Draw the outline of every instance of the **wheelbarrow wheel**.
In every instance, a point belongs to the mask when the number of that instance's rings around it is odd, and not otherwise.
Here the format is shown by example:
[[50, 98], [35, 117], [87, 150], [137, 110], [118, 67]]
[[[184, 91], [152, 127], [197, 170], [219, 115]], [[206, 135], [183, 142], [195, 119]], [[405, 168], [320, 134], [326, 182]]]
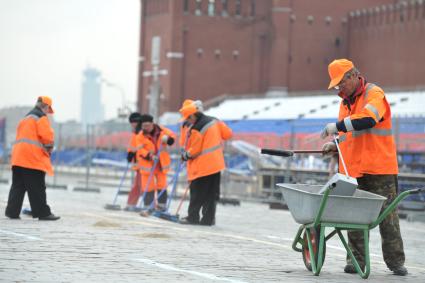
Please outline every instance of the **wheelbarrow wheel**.
[[[312, 247], [314, 251], [315, 257], [315, 261], [317, 264], [318, 258], [318, 253], [320, 236], [320, 227], [319, 227], [315, 229], [310, 229], [310, 238], [312, 243]], [[311, 255], [308, 247], [307, 232], [307, 230], [304, 234], [303, 239], [304, 242], [302, 254], [304, 263], [306, 267], [309, 271], [312, 271], [311, 260]], [[324, 263], [326, 252], [326, 244], [324, 244], [323, 249], [323, 261]]]

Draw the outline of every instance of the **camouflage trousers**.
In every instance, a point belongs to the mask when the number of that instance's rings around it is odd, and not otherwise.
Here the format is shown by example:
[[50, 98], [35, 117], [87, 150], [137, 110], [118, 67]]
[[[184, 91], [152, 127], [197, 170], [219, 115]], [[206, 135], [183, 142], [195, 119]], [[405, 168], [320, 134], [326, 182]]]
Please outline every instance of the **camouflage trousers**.
[[[382, 246], [383, 257], [386, 264], [390, 269], [404, 265], [405, 257], [402, 238], [401, 237], [397, 209], [395, 209], [379, 224]], [[387, 198], [382, 208], [381, 212], [396, 198], [398, 189], [397, 175], [365, 175], [357, 179], [358, 183], [358, 188], [363, 190], [383, 196]], [[363, 231], [348, 231], [348, 235], [349, 245], [361, 267], [364, 267], [365, 263], [364, 258], [364, 242]], [[347, 264], [351, 264], [351, 259], [347, 254]]]

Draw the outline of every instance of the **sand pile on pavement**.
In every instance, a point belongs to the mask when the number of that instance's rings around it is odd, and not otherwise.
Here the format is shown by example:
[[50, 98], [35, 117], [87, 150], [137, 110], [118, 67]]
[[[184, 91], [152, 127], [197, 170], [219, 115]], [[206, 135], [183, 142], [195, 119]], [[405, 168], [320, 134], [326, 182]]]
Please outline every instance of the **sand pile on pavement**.
[[152, 238], [163, 239], [167, 239], [171, 238], [171, 236], [167, 234], [161, 233], [144, 233], [142, 234], [137, 234], [136, 236], [140, 238]]
[[94, 224], [93, 225], [93, 226], [98, 227], [121, 227], [121, 225], [115, 222], [111, 222], [103, 220], [101, 221], [99, 221]]

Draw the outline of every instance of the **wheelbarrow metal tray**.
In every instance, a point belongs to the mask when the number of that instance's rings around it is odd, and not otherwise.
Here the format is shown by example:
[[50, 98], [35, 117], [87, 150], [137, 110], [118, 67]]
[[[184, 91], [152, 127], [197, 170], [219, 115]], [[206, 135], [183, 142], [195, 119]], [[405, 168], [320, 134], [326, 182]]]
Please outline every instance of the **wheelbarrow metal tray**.
[[[352, 224], [369, 224], [377, 219], [383, 204], [386, 198], [369, 192], [357, 189], [352, 196], [347, 196], [329, 195], [327, 204], [321, 218], [320, 222], [326, 222]], [[280, 190], [291, 213], [296, 222], [302, 224], [306, 224], [314, 222], [320, 206], [323, 195], [318, 193], [323, 186], [319, 185], [297, 184], [286, 184], [282, 183], [277, 185]]]

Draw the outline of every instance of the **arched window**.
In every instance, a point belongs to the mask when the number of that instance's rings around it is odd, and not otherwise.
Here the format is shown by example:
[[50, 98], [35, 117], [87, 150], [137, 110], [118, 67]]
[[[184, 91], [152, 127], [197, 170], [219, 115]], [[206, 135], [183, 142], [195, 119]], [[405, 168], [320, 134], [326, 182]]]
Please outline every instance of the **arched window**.
[[202, 15], [202, 0], [196, 0], [196, 6], [195, 15], [199, 16]]
[[225, 17], [228, 16], [228, 0], [221, 0], [222, 6], [221, 16]]
[[250, 15], [251, 17], [255, 17], [256, 9], [256, 0], [251, 0], [251, 6]]
[[210, 16], [214, 16], [215, 14], [215, 0], [209, 0], [208, 3], [208, 15]]
[[241, 0], [236, 0], [235, 5], [235, 15], [237, 16], [241, 16]]
[[189, 12], [189, 0], [184, 0], [183, 3], [183, 10], [185, 13]]

